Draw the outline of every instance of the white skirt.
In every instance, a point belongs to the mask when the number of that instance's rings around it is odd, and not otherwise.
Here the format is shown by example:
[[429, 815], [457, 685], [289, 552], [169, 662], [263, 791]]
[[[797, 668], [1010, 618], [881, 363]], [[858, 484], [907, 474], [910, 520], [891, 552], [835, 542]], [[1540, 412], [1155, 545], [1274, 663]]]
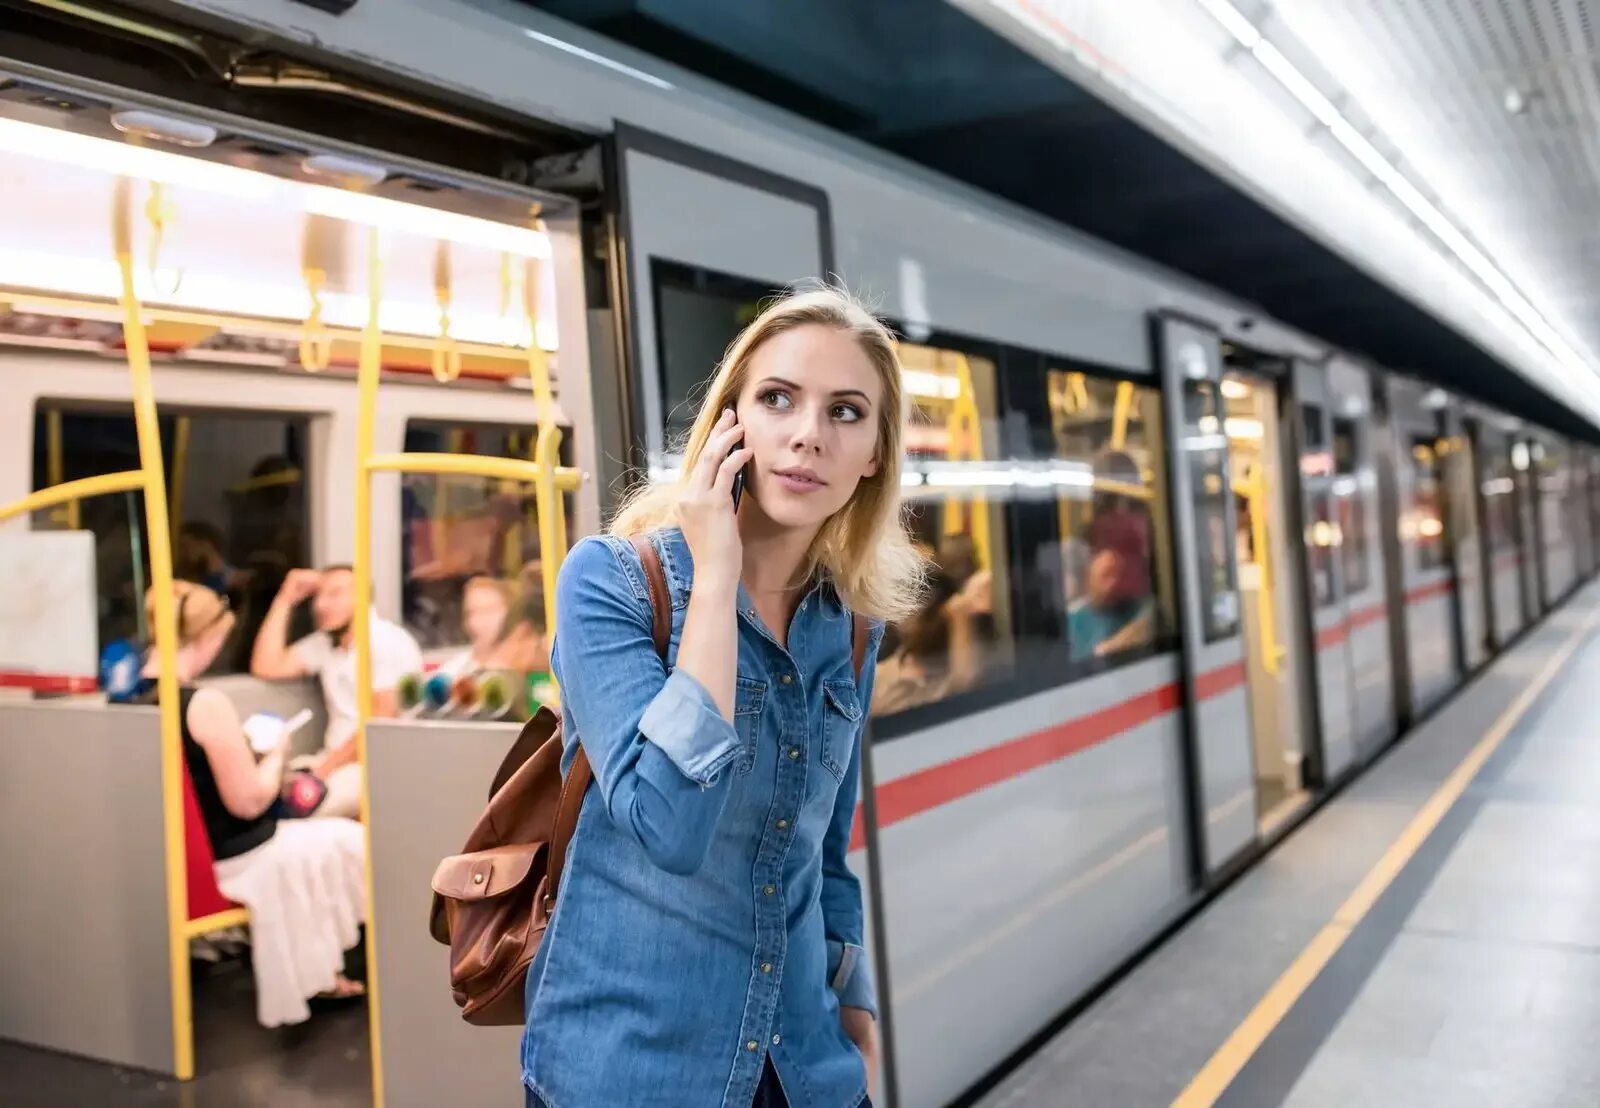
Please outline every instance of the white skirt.
[[214, 864], [221, 893], [248, 908], [259, 1023], [268, 1028], [309, 1019], [308, 999], [333, 988], [343, 967], [344, 952], [355, 946], [366, 914], [365, 844], [362, 825], [348, 819], [281, 820], [269, 842], [244, 854]]

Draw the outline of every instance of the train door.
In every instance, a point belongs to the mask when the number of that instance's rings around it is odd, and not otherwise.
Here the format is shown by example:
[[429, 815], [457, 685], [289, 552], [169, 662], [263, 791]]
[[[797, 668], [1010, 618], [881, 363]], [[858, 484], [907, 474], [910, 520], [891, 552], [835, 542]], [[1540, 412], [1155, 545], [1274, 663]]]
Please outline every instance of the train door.
[[1543, 600], [1545, 593], [1545, 564], [1542, 550], [1541, 523], [1538, 506], [1539, 498], [1536, 475], [1533, 469], [1533, 442], [1524, 434], [1518, 434], [1511, 445], [1511, 452], [1518, 517], [1524, 551], [1522, 584], [1524, 593], [1524, 606], [1529, 622], [1538, 619], [1545, 610]]
[[1524, 552], [1518, 518], [1510, 438], [1504, 429], [1478, 419], [1469, 426], [1477, 472], [1478, 509], [1482, 524], [1483, 567], [1492, 650], [1497, 651], [1507, 646], [1526, 624], [1528, 616], [1523, 585]]
[[1455, 613], [1459, 671], [1470, 674], [1488, 658], [1490, 651], [1487, 599], [1489, 581], [1483, 564], [1484, 547], [1477, 492], [1477, 469], [1474, 450], [1457, 406], [1439, 412], [1444, 432], [1438, 441], [1437, 452], [1444, 482], [1446, 531], [1450, 539], [1450, 560], [1456, 583]]
[[1223, 429], [1222, 358], [1220, 336], [1207, 326], [1164, 315], [1155, 322], [1156, 349], [1161, 371], [1170, 451], [1171, 500], [1177, 551], [1177, 576], [1191, 790], [1196, 811], [1201, 863], [1206, 873], [1215, 873], [1255, 839], [1257, 830], [1249, 693], [1236, 560], [1236, 511], [1229, 483], [1229, 440]]
[[1332, 489], [1336, 513], [1346, 648], [1353, 701], [1352, 732], [1357, 755], [1365, 760], [1395, 736], [1395, 679], [1390, 637], [1390, 609], [1385, 599], [1386, 569], [1383, 516], [1379, 504], [1379, 485], [1375, 461], [1374, 410], [1371, 377], [1366, 370], [1336, 359], [1326, 366], [1326, 387], [1329, 400], [1331, 441], [1335, 473]]
[[1290, 431], [1280, 418], [1282, 379], [1238, 368], [1230, 358], [1220, 385], [1225, 414], [1221, 425], [1228, 442], [1245, 659], [1251, 710], [1251, 732], [1258, 826], [1266, 834], [1307, 800], [1306, 784], [1316, 776], [1309, 760], [1311, 724], [1308, 717], [1310, 679], [1306, 672], [1303, 590], [1295, 548], [1301, 533], [1289, 522], [1301, 518], [1289, 446]]
[[[1294, 367], [1295, 394], [1299, 405], [1299, 469], [1302, 498], [1305, 578], [1304, 602], [1311, 613], [1322, 779], [1334, 780], [1355, 758], [1354, 698], [1349, 647], [1349, 618], [1344, 575], [1339, 496], [1340, 465], [1335, 444], [1326, 367], [1297, 362]], [[1302, 600], [1299, 594], [1290, 594], [1295, 602]]]
[[1460, 673], [1456, 585], [1451, 562], [1443, 465], [1440, 452], [1443, 441], [1440, 413], [1447, 400], [1442, 392], [1411, 381], [1397, 379], [1390, 381], [1390, 416], [1394, 445], [1401, 600], [1405, 611], [1404, 647], [1408, 663], [1410, 719], [1416, 719], [1437, 704], [1456, 684]]
[[1572, 444], [1568, 450], [1569, 489], [1565, 509], [1568, 524], [1574, 533], [1574, 580], [1586, 579], [1592, 569], [1594, 550], [1594, 537], [1588, 512], [1588, 448]]

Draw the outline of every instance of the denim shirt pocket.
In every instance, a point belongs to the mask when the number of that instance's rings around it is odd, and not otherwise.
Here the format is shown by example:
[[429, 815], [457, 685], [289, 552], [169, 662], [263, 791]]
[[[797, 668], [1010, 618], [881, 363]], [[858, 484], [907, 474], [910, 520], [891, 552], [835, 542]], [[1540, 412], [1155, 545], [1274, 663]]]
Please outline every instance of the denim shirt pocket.
[[760, 720], [767, 686], [765, 682], [738, 675], [736, 681], [734, 726], [741, 745], [741, 753], [737, 763], [737, 773], [742, 776], [750, 773], [754, 766], [755, 758], [760, 731]]
[[824, 681], [823, 685], [826, 703], [821, 761], [837, 780], [842, 782], [848, 767], [861, 720], [861, 711], [855, 681], [849, 678]]

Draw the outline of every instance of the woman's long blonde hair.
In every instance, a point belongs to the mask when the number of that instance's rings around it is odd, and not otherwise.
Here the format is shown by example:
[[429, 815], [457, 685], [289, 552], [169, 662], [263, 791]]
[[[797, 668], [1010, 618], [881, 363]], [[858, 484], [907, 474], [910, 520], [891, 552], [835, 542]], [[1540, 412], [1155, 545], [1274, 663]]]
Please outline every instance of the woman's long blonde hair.
[[894, 621], [915, 612], [923, 583], [924, 561], [911, 542], [899, 515], [906, 403], [894, 337], [882, 322], [846, 291], [828, 286], [794, 291], [768, 304], [731, 344], [711, 380], [683, 450], [682, 475], [676, 481], [644, 483], [629, 496], [610, 525], [612, 534], [627, 536], [677, 524], [681, 484], [693, 470], [723, 410], [735, 404], [745, 384], [751, 357], [765, 342], [788, 331], [812, 324], [838, 329], [853, 337], [876, 369], [883, 387], [879, 411], [877, 471], [861, 480], [848, 503], [822, 525], [808, 553], [807, 575], [822, 571], [834, 584], [846, 606], [857, 614]]

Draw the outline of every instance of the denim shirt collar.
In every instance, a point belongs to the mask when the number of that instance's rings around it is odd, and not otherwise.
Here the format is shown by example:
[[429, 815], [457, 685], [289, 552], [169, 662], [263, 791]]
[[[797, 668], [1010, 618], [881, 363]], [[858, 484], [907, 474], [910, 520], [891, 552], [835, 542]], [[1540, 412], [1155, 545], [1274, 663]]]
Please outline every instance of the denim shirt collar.
[[[657, 532], [654, 537], [662, 562], [674, 608], [681, 607], [687, 603], [693, 581], [693, 560], [687, 541], [680, 528], [672, 527]], [[820, 571], [817, 579], [801, 598], [801, 605], [814, 596], [817, 605], [823, 614], [837, 616], [845, 614], [846, 609], [835, 585], [826, 571]], [[753, 602], [742, 581], [738, 585], [737, 602], [738, 610], [744, 617], [760, 621], [755, 615]]]

